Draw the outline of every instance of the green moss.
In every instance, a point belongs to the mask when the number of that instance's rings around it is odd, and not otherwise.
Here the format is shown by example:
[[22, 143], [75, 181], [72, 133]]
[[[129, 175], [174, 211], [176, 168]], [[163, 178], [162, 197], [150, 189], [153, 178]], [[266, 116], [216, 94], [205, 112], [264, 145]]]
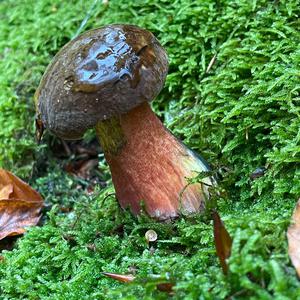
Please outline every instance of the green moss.
[[[156, 1], [123, 1], [111, 0], [107, 6], [100, 1], [30, 1], [14, 2], [9, 0], [0, 3], [0, 113], [0, 165], [28, 177], [34, 160], [39, 161], [48, 153], [45, 145], [39, 150], [34, 144], [33, 134], [34, 108], [32, 97], [42, 73], [58, 49], [77, 33], [79, 27], [83, 30], [110, 23], [131, 23], [152, 30], [169, 52], [170, 68], [165, 88], [153, 106], [170, 129], [188, 145], [206, 158], [216, 171], [222, 174], [220, 185], [226, 192], [218, 202], [220, 214], [234, 239], [228, 279], [223, 276], [214, 250], [211, 220], [205, 216], [182, 219], [171, 224], [157, 224], [143, 216], [138, 220], [126, 212], [121, 212], [113, 197], [105, 197], [112, 189], [99, 191], [99, 195], [93, 198], [83, 196], [76, 188], [77, 182], [51, 166], [57, 162], [50, 163], [45, 177], [32, 179], [32, 183], [44, 194], [48, 203], [55, 203], [43, 227], [31, 229], [12, 252], [4, 252], [5, 262], [0, 265], [0, 290], [2, 299], [167, 299], [167, 295], [156, 290], [151, 274], [160, 274], [162, 279], [171, 276], [176, 282], [174, 299], [223, 299], [227, 297], [234, 299], [300, 299], [300, 285], [288, 259], [285, 233], [295, 201], [300, 193], [300, 158], [299, 135], [300, 121], [299, 90], [300, 38], [299, 27], [300, 2], [296, 0], [270, 1], [223, 0], [219, 1]], [[135, 284], [123, 285], [102, 276], [101, 271], [127, 273], [130, 266], [138, 267], [138, 278]], [[159, 240], [154, 246], [156, 250], [152, 255], [143, 238], [145, 231], [151, 228], [158, 232]], [[255, 180], [250, 179], [251, 172], [262, 166], [267, 168], [265, 175]], [[75, 208], [69, 213], [63, 214], [59, 209], [60, 204]], [[80, 26], [87, 15], [85, 26]], [[214, 57], [214, 64], [207, 70]]]

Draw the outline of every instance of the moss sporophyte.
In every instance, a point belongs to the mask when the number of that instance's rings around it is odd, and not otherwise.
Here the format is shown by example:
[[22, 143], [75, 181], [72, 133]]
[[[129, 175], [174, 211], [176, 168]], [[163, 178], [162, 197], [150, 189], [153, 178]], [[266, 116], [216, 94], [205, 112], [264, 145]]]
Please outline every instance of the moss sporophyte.
[[64, 139], [80, 139], [88, 128], [94, 127], [110, 168], [117, 197], [122, 207], [128, 207], [137, 215], [141, 209], [140, 201], [144, 202], [146, 212], [151, 216], [161, 220], [177, 217], [179, 213], [188, 214], [204, 210], [205, 200], [209, 195], [208, 189], [213, 183], [213, 179], [209, 177], [203, 179], [203, 183], [188, 184], [186, 179], [194, 177], [200, 172], [209, 170], [205, 161], [197, 156], [170, 133], [151, 109], [148, 103], [158, 95], [164, 84], [168, 69], [167, 54], [153, 34], [148, 31], [132, 25], [110, 25], [86, 32], [71, 41], [61, 49], [48, 68], [42, 79], [36, 95], [38, 115], [44, 127]]

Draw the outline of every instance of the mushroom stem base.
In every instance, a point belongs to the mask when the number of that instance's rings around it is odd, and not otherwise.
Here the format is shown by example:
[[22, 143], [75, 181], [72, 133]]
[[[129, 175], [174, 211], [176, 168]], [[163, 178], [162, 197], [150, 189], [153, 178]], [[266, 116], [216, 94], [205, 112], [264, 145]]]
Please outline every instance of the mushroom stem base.
[[187, 180], [195, 177], [201, 172], [210, 170], [203, 159], [197, 156], [170, 133], [161, 122], [146, 102], [120, 117], [120, 124], [122, 135], [126, 141], [118, 151], [114, 153], [110, 152], [105, 152], [105, 156], [110, 168], [118, 200], [123, 208], [128, 207], [136, 214], [140, 213], [143, 207], [150, 216], [163, 220], [177, 217], [180, 213], [187, 214], [194, 213], [203, 210], [209, 194], [208, 187], [213, 184], [213, 180], [207, 177], [199, 182], [192, 184]]

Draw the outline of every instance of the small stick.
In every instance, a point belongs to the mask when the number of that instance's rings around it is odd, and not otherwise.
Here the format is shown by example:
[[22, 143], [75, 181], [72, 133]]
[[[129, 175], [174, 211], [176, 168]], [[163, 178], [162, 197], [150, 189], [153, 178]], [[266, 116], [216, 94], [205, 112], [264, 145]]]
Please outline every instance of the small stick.
[[217, 55], [216, 53], [212, 58], [207, 68], [205, 73], [208, 73], [216, 61]]

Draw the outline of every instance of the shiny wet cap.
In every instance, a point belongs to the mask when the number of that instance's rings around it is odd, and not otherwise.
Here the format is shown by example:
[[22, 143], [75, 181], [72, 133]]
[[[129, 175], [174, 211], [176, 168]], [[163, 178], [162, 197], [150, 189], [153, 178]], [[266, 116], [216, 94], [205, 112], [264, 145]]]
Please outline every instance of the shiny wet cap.
[[127, 112], [145, 101], [150, 102], [158, 95], [164, 84], [168, 69], [168, 63], [167, 54], [153, 34], [148, 31], [132, 25], [109, 25], [104, 27], [85, 32], [65, 45], [57, 54], [45, 72], [35, 96], [38, 116], [45, 127], [55, 134], [65, 139], [80, 139], [87, 129], [94, 127], [98, 122]]

